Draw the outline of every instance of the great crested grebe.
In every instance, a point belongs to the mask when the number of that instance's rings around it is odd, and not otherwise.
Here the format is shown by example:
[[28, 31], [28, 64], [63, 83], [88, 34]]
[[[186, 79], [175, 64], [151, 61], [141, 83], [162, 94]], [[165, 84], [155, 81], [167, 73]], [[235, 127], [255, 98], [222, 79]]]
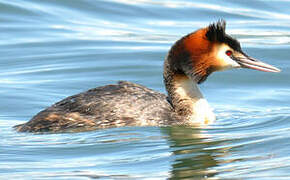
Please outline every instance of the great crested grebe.
[[217, 71], [235, 68], [249, 68], [269, 72], [279, 72], [280, 70], [270, 65], [254, 59], [243, 52], [238, 41], [225, 33], [225, 21], [221, 20], [206, 27], [198, 30], [183, 37], [172, 46], [164, 62], [164, 81], [168, 95], [157, 92], [140, 85], [129, 82], [122, 81], [117, 84], [98, 87], [76, 95], [68, 97], [35, 115], [29, 122], [15, 126], [16, 130], [23, 132], [58, 132], [74, 130], [85, 131], [100, 128], [104, 128], [126, 126], [149, 126], [172, 125], [203, 125], [211, 123], [215, 120], [215, 116], [210, 107], [198, 88], [198, 84], [203, 83], [212, 72]]

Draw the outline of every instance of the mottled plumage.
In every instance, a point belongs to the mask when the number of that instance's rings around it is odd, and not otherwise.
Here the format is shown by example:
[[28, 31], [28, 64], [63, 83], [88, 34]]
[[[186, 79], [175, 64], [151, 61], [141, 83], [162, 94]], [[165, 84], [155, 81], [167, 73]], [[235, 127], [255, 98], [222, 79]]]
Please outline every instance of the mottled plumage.
[[166, 100], [166, 95], [152, 90], [143, 86], [129, 82], [121, 81], [117, 84], [113, 85], [108, 85], [91, 89], [87, 91], [67, 98], [38, 113], [31, 121], [22, 125], [19, 125], [15, 128], [19, 131], [40, 132], [53, 131], [53, 132], [74, 130], [75, 131], [92, 130], [98, 128], [103, 128], [125, 126], [140, 126], [149, 125], [153, 126], [170, 124], [175, 123], [177, 119], [174, 120], [175, 114], [170, 103]]

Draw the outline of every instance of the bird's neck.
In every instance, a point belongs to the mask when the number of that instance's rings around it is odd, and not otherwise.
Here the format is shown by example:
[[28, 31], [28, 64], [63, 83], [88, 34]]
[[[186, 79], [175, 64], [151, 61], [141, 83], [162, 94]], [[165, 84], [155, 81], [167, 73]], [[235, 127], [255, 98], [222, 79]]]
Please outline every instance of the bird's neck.
[[215, 120], [215, 116], [212, 111], [207, 101], [203, 96], [197, 84], [194, 79], [190, 78], [184, 74], [173, 71], [171, 68], [167, 68], [165, 63], [164, 75], [164, 79], [167, 92], [170, 100], [176, 113], [190, 123], [195, 124], [209, 124]]

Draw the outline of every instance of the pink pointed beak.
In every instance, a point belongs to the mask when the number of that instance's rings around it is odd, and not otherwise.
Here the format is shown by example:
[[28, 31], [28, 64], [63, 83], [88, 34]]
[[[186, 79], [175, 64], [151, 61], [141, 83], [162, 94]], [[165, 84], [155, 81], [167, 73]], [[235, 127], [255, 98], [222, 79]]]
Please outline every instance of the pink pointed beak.
[[240, 67], [246, 68], [253, 69], [266, 72], [274, 72], [276, 73], [281, 71], [281, 70], [273, 66], [263, 62], [255, 59], [244, 54], [243, 55], [245, 56], [240, 56], [235, 58], [235, 60], [242, 66]]

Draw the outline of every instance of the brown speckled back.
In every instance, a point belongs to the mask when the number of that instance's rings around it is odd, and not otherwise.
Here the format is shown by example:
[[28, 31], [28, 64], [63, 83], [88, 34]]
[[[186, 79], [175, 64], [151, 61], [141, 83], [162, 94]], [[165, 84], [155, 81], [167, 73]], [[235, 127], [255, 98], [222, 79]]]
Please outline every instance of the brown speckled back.
[[23, 132], [44, 132], [48, 131], [53, 132], [60, 132], [73, 130], [78, 131], [91, 130], [99, 128], [117, 127], [124, 126], [154, 126], [170, 124], [174, 116], [173, 109], [166, 99], [166, 95], [160, 93], [152, 90], [140, 85], [125, 81], [121, 81], [117, 84], [113, 85], [108, 85], [91, 89], [85, 92], [67, 98], [40, 112], [28, 122], [24, 124], [16, 126], [16, 130]]

